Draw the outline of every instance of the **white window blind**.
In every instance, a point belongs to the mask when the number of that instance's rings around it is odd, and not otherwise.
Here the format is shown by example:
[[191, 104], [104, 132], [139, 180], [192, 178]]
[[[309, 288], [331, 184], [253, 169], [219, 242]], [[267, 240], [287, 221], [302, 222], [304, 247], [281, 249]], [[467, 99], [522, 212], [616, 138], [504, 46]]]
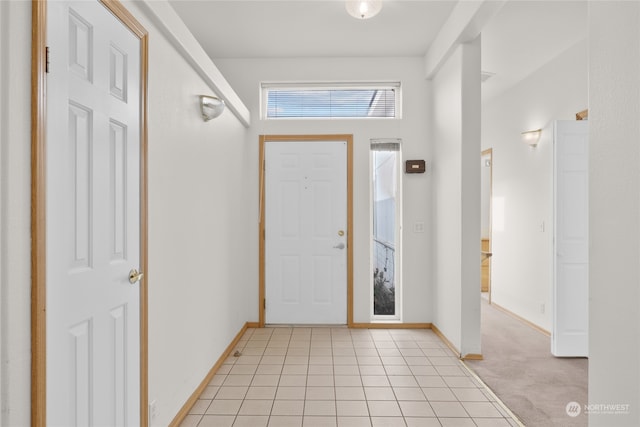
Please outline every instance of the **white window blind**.
[[270, 119], [291, 118], [398, 118], [398, 104], [400, 83], [375, 84], [360, 85], [354, 84], [341, 86], [316, 84], [307, 86], [271, 85], [263, 85], [263, 100], [266, 101], [263, 112], [263, 118]]
[[400, 151], [401, 141], [400, 139], [371, 139], [370, 141], [371, 147], [371, 151], [377, 152], [378, 151]]

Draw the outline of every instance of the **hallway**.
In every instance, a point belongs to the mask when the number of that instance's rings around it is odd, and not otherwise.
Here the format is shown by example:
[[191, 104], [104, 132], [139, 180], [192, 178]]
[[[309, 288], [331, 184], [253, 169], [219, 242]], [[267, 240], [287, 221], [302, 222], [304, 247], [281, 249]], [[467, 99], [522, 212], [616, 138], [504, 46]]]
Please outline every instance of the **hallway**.
[[482, 345], [484, 360], [465, 362], [500, 398], [527, 427], [549, 427], [553, 426], [570, 427], [587, 426], [587, 417], [583, 410], [576, 418], [567, 415], [566, 409], [568, 402], [576, 402], [583, 407], [588, 403], [588, 358], [556, 358], [550, 354], [550, 337], [522, 321], [491, 305], [483, 297], [482, 302]]
[[519, 425], [484, 386], [473, 377], [432, 330], [384, 329], [356, 329], [321, 327], [271, 327], [262, 329], [248, 329], [237, 346], [242, 356], [229, 358], [217, 373], [181, 425], [183, 427], [244, 426], [248, 427], [331, 426], [415, 427], [446, 426], [506, 427]]

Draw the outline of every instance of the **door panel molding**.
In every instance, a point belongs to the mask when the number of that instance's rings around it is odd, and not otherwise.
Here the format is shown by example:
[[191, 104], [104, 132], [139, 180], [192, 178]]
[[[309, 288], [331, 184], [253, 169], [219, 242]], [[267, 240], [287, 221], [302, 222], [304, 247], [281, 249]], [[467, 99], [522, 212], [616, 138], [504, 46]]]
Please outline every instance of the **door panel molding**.
[[347, 326], [351, 327], [353, 323], [353, 135], [347, 134], [334, 134], [330, 135], [260, 135], [259, 140], [259, 257], [259, 327], [265, 327], [265, 201], [265, 145], [270, 142], [294, 141], [299, 142], [346, 141], [347, 145], [347, 250]]
[[[31, 133], [31, 235], [32, 245], [31, 268], [32, 279], [31, 296], [31, 426], [46, 427], [46, 375], [47, 371], [46, 354], [46, 199], [46, 78], [47, 56], [47, 0], [32, 0]], [[118, 0], [99, 0], [113, 15], [139, 39], [140, 45], [140, 205], [140, 266], [146, 274], [140, 285], [140, 426], [148, 426], [148, 326], [147, 322], [148, 268], [147, 244], [148, 236], [147, 218], [148, 214], [147, 193], [147, 118], [148, 32]]]

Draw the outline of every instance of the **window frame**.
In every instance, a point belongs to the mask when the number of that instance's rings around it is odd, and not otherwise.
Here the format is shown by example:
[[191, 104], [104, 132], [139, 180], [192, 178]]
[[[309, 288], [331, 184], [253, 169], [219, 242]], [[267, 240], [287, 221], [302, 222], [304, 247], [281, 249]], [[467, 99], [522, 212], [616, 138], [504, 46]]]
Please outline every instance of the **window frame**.
[[[403, 225], [402, 221], [403, 215], [402, 203], [403, 197], [403, 181], [402, 158], [403, 144], [401, 138], [385, 138], [383, 139], [371, 139], [369, 142], [369, 155], [370, 215], [369, 237], [370, 249], [370, 305], [369, 311], [371, 323], [384, 322], [402, 322], [403, 316], [403, 296], [402, 269], [402, 237]], [[374, 288], [375, 282], [373, 276], [373, 271], [375, 262], [374, 257], [375, 244], [374, 243], [374, 195], [373, 162], [375, 150], [372, 150], [372, 144], [398, 143], [399, 147], [396, 156], [396, 177], [397, 193], [395, 211], [395, 223], [394, 275], [394, 285], [395, 291], [394, 296], [395, 302], [394, 315], [383, 315], [375, 314], [374, 309]]]
[[[364, 81], [342, 82], [260, 82], [260, 120], [266, 120], [283, 121], [290, 120], [397, 120], [402, 118], [402, 85], [400, 80], [391, 80], [387, 81]], [[395, 115], [392, 117], [374, 116], [358, 117], [360, 116], [350, 117], [268, 117], [268, 92], [276, 89], [285, 90], [337, 90], [386, 90], [393, 89], [395, 94]]]

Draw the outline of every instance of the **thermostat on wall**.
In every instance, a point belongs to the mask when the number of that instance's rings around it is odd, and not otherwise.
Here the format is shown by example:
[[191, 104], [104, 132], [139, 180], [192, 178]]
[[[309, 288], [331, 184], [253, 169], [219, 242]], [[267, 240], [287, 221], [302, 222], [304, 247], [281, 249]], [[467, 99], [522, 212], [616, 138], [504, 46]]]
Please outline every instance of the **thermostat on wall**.
[[406, 168], [405, 172], [408, 173], [425, 173], [426, 168], [425, 164], [425, 160], [407, 160], [406, 163]]

